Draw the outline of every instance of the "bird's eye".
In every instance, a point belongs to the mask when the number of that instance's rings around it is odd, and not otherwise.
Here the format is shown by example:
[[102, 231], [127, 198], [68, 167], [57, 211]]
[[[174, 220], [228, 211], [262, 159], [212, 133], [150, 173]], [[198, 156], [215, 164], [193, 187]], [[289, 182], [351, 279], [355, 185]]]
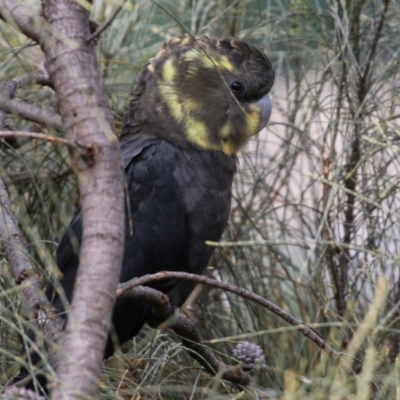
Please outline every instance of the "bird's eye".
[[235, 80], [231, 82], [230, 87], [232, 91], [236, 94], [241, 94], [244, 92], [245, 88], [245, 87], [244, 83], [238, 80]]

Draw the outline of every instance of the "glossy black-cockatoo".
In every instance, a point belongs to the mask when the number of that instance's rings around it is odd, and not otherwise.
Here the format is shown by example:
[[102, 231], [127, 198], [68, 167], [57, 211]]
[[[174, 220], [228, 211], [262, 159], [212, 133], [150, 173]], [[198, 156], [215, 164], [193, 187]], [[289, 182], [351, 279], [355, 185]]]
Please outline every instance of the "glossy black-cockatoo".
[[[240, 40], [232, 39], [218, 40], [206, 37], [184, 35], [172, 39], [165, 43], [161, 51], [142, 68], [130, 98], [120, 138], [120, 146], [126, 178], [127, 194], [124, 255], [120, 283], [136, 277], [161, 271], [182, 271], [200, 275], [207, 264], [214, 249], [204, 242], [219, 240], [227, 223], [230, 210], [232, 182], [236, 169], [238, 151], [267, 124], [271, 111], [270, 91], [274, 82], [274, 72], [268, 57], [258, 48]], [[60, 282], [67, 300], [71, 302], [76, 274], [79, 264], [79, 246], [82, 236], [82, 218], [78, 211], [57, 248], [57, 265], [62, 274]], [[111, 331], [121, 344], [136, 335], [151, 315], [151, 307], [146, 303], [133, 299], [118, 299], [113, 312]], [[193, 289], [193, 282], [173, 280], [156, 281], [152, 286], [168, 295], [174, 308], [181, 306]], [[49, 287], [46, 294], [59, 312], [65, 311], [65, 303], [54, 287]], [[116, 340], [109, 339], [105, 354], [107, 358], [114, 352]]]

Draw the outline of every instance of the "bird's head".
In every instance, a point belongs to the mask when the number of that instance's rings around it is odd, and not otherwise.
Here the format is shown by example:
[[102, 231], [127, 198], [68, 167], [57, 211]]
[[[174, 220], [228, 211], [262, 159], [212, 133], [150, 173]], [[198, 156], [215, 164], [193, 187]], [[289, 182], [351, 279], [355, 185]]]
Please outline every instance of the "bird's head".
[[176, 37], [165, 43], [162, 50], [144, 66], [131, 97], [122, 133], [146, 131], [182, 145], [190, 144], [201, 149], [212, 151], [221, 151], [228, 155], [234, 155], [247, 141], [252, 136], [259, 132], [268, 122], [271, 111], [271, 102], [268, 94], [274, 82], [274, 71], [268, 58], [261, 50], [241, 40], [231, 39], [216, 40], [203, 36], [194, 36], [185, 35]]

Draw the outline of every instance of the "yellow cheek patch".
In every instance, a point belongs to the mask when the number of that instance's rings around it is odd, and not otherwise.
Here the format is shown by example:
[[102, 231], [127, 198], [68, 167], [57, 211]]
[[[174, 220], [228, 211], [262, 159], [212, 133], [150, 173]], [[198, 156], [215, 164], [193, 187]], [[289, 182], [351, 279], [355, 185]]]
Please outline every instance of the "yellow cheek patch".
[[162, 74], [164, 81], [171, 84], [174, 80], [177, 74], [177, 69], [175, 65], [175, 60], [173, 59], [168, 59], [165, 63], [164, 62]]
[[233, 155], [240, 149], [235, 146], [234, 145], [232, 139], [233, 131], [231, 123], [228, 121], [223, 125], [219, 131], [219, 136], [221, 139], [220, 144], [221, 142], [221, 150], [228, 155]]
[[258, 133], [258, 130], [260, 122], [260, 110], [259, 106], [255, 104], [252, 104], [247, 107], [246, 119], [247, 125], [247, 134], [248, 136], [252, 136]]
[[223, 152], [228, 155], [234, 155], [239, 149], [236, 148], [231, 141], [227, 140], [228, 141], [222, 141], [221, 145], [222, 149]]
[[231, 136], [232, 128], [230, 122], [226, 122], [222, 127], [219, 132], [219, 137], [226, 140], [227, 139]]
[[185, 125], [185, 129], [186, 135], [189, 141], [197, 145], [202, 148], [210, 150], [216, 149], [216, 146], [211, 145], [208, 138], [208, 131], [206, 125], [198, 120], [191, 117], [186, 120]]

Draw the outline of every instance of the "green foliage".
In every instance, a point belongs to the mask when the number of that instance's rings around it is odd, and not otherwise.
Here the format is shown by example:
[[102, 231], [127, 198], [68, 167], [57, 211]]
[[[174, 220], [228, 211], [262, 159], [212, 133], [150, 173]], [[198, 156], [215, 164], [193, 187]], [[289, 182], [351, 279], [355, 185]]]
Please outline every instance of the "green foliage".
[[[198, 320], [205, 343], [227, 363], [234, 364], [232, 349], [241, 340], [256, 341], [266, 352], [266, 365], [257, 372], [249, 389], [235, 388], [203, 372], [188, 356], [174, 336], [147, 329], [106, 362], [98, 398], [229, 399], [249, 398], [298, 399], [396, 399], [399, 369], [398, 359], [400, 286], [398, 269], [399, 239], [399, 75], [398, 46], [400, 11], [397, 2], [384, 0], [330, 1], [275, 0], [165, 1], [139, 1], [124, 3], [124, 9], [102, 37], [98, 45], [98, 56], [118, 132], [133, 82], [142, 65], [158, 51], [165, 39], [184, 32], [214, 36], [232, 35], [248, 40], [264, 49], [273, 62], [278, 77], [272, 93], [274, 107], [271, 122], [252, 142], [241, 158], [235, 185], [231, 218], [223, 239], [233, 245], [217, 248], [207, 273], [215, 278], [231, 282], [260, 294], [315, 328], [342, 355], [338, 360], [325, 353], [285, 322], [261, 307], [215, 289], [204, 288], [189, 310]], [[30, 141], [16, 150], [4, 145], [0, 154], [0, 173], [8, 184], [16, 216], [37, 264], [46, 279], [54, 276], [53, 258], [56, 245], [78, 202], [77, 187], [65, 148], [37, 141]], [[4, 255], [0, 252], [0, 384], [5, 385], [19, 366], [19, 337], [26, 327], [17, 290], [12, 285]], [[0, 21], [0, 69], [3, 80], [35, 69], [42, 59], [38, 46], [32, 46], [16, 32]], [[18, 91], [18, 98], [45, 107], [54, 106], [54, 97], [50, 90], [33, 87]], [[97, 0], [93, 7], [92, 18], [103, 23], [118, 5], [110, 0]], [[8, 120], [15, 128], [23, 129], [26, 122], [10, 116]]]

